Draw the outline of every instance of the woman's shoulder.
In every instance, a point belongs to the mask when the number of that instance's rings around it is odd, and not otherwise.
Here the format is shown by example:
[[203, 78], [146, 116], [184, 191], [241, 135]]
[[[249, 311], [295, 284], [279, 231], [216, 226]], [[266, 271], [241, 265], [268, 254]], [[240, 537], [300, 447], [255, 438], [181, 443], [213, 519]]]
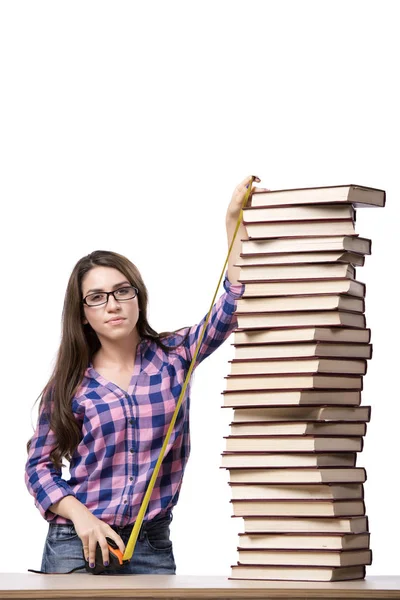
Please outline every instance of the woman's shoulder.
[[182, 343], [186, 337], [190, 327], [184, 327], [177, 330], [169, 333], [163, 337], [160, 338], [161, 341], [165, 346], [172, 347], [182, 344]]
[[74, 412], [79, 413], [82, 411], [82, 400], [86, 399], [91, 394], [96, 393], [95, 388], [99, 388], [100, 384], [94, 376], [93, 377], [92, 369], [89, 365], [85, 371], [80, 383], [77, 388], [72, 398], [71, 404]]
[[162, 333], [161, 333], [158, 340], [153, 339], [149, 339], [146, 345], [143, 349], [142, 356], [144, 360], [144, 365], [147, 362], [153, 363], [153, 365], [157, 364], [161, 367], [173, 363], [178, 359], [182, 363], [186, 364], [187, 358], [187, 351], [184, 345], [184, 342], [191, 327], [185, 327], [175, 331]]

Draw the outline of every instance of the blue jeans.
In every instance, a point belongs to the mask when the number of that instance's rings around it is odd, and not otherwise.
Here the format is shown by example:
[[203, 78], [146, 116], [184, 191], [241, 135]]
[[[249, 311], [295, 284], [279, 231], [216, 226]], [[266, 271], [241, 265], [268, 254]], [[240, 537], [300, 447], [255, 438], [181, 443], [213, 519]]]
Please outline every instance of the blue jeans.
[[[150, 521], [143, 521], [132, 557], [129, 563], [125, 565], [120, 569], [115, 571], [106, 571], [101, 575], [146, 574], [176, 574], [176, 569], [169, 527], [172, 520], [172, 511], [161, 516], [157, 516]], [[78, 536], [73, 525], [50, 524], [46, 539], [42, 559], [41, 570], [46, 573], [66, 573], [82, 564], [82, 569], [77, 569], [74, 573], [87, 573], [84, 564], [82, 541]], [[120, 536], [126, 546], [134, 524], [132, 524], [124, 527], [111, 526]]]

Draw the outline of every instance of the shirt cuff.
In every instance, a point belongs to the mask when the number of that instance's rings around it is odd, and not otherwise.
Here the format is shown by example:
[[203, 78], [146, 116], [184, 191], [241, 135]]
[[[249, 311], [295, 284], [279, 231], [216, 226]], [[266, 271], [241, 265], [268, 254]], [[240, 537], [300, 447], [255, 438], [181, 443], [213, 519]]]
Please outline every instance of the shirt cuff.
[[231, 284], [228, 278], [228, 271], [225, 272], [225, 277], [223, 283], [224, 288], [231, 296], [235, 298], [239, 298], [244, 294], [245, 288], [245, 284]]
[[50, 506], [56, 503], [66, 496], [71, 495], [77, 497], [65, 480], [60, 479], [57, 484], [51, 484], [46, 490], [42, 489], [38, 494], [35, 501], [35, 504], [43, 518], [48, 521], [51, 521], [57, 517], [57, 515], [48, 509]]

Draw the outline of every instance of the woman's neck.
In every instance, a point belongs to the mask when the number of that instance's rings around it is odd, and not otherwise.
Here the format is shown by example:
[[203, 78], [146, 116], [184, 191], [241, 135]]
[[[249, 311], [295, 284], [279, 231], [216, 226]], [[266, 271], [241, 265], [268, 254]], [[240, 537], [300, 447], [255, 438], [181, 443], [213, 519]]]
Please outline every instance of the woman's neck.
[[135, 331], [135, 335], [125, 340], [119, 340], [118, 343], [108, 340], [101, 340], [101, 346], [94, 356], [92, 361], [94, 368], [109, 368], [121, 371], [133, 371], [136, 357], [137, 346], [138, 346], [141, 340]]

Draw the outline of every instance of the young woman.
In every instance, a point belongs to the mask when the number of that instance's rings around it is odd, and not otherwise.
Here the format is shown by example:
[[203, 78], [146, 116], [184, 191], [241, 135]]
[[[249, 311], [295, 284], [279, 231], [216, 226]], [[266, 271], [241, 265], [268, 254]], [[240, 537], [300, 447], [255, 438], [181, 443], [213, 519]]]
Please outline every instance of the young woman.
[[[96, 546], [100, 545], [104, 565], [108, 565], [109, 555], [106, 537], [110, 538], [124, 551], [158, 457], [206, 317], [199, 324], [172, 332], [156, 333], [147, 321], [147, 290], [138, 270], [127, 258], [110, 251], [95, 251], [79, 260], [72, 271], [66, 291], [63, 312], [62, 337], [53, 374], [41, 394], [37, 427], [27, 446], [28, 454], [25, 471], [25, 482], [42, 516], [49, 524], [40, 570], [46, 573], [86, 572], [82, 553], [90, 565], [94, 565]], [[177, 502], [190, 448], [189, 423], [190, 384], [188, 386], [163, 461], [131, 561], [116, 574], [163, 573], [174, 574], [176, 569], [169, 532], [173, 508]], [[214, 304], [196, 361], [196, 366], [224, 342], [238, 324], [235, 315], [236, 301], [245, 291], [237, 279], [239, 268], [234, 266], [247, 231], [241, 223], [233, 245], [224, 282], [224, 292]], [[230, 246], [245, 194], [251, 178], [247, 177], [234, 191], [226, 216], [227, 237]], [[70, 480], [61, 479], [62, 457], [69, 461]]]

